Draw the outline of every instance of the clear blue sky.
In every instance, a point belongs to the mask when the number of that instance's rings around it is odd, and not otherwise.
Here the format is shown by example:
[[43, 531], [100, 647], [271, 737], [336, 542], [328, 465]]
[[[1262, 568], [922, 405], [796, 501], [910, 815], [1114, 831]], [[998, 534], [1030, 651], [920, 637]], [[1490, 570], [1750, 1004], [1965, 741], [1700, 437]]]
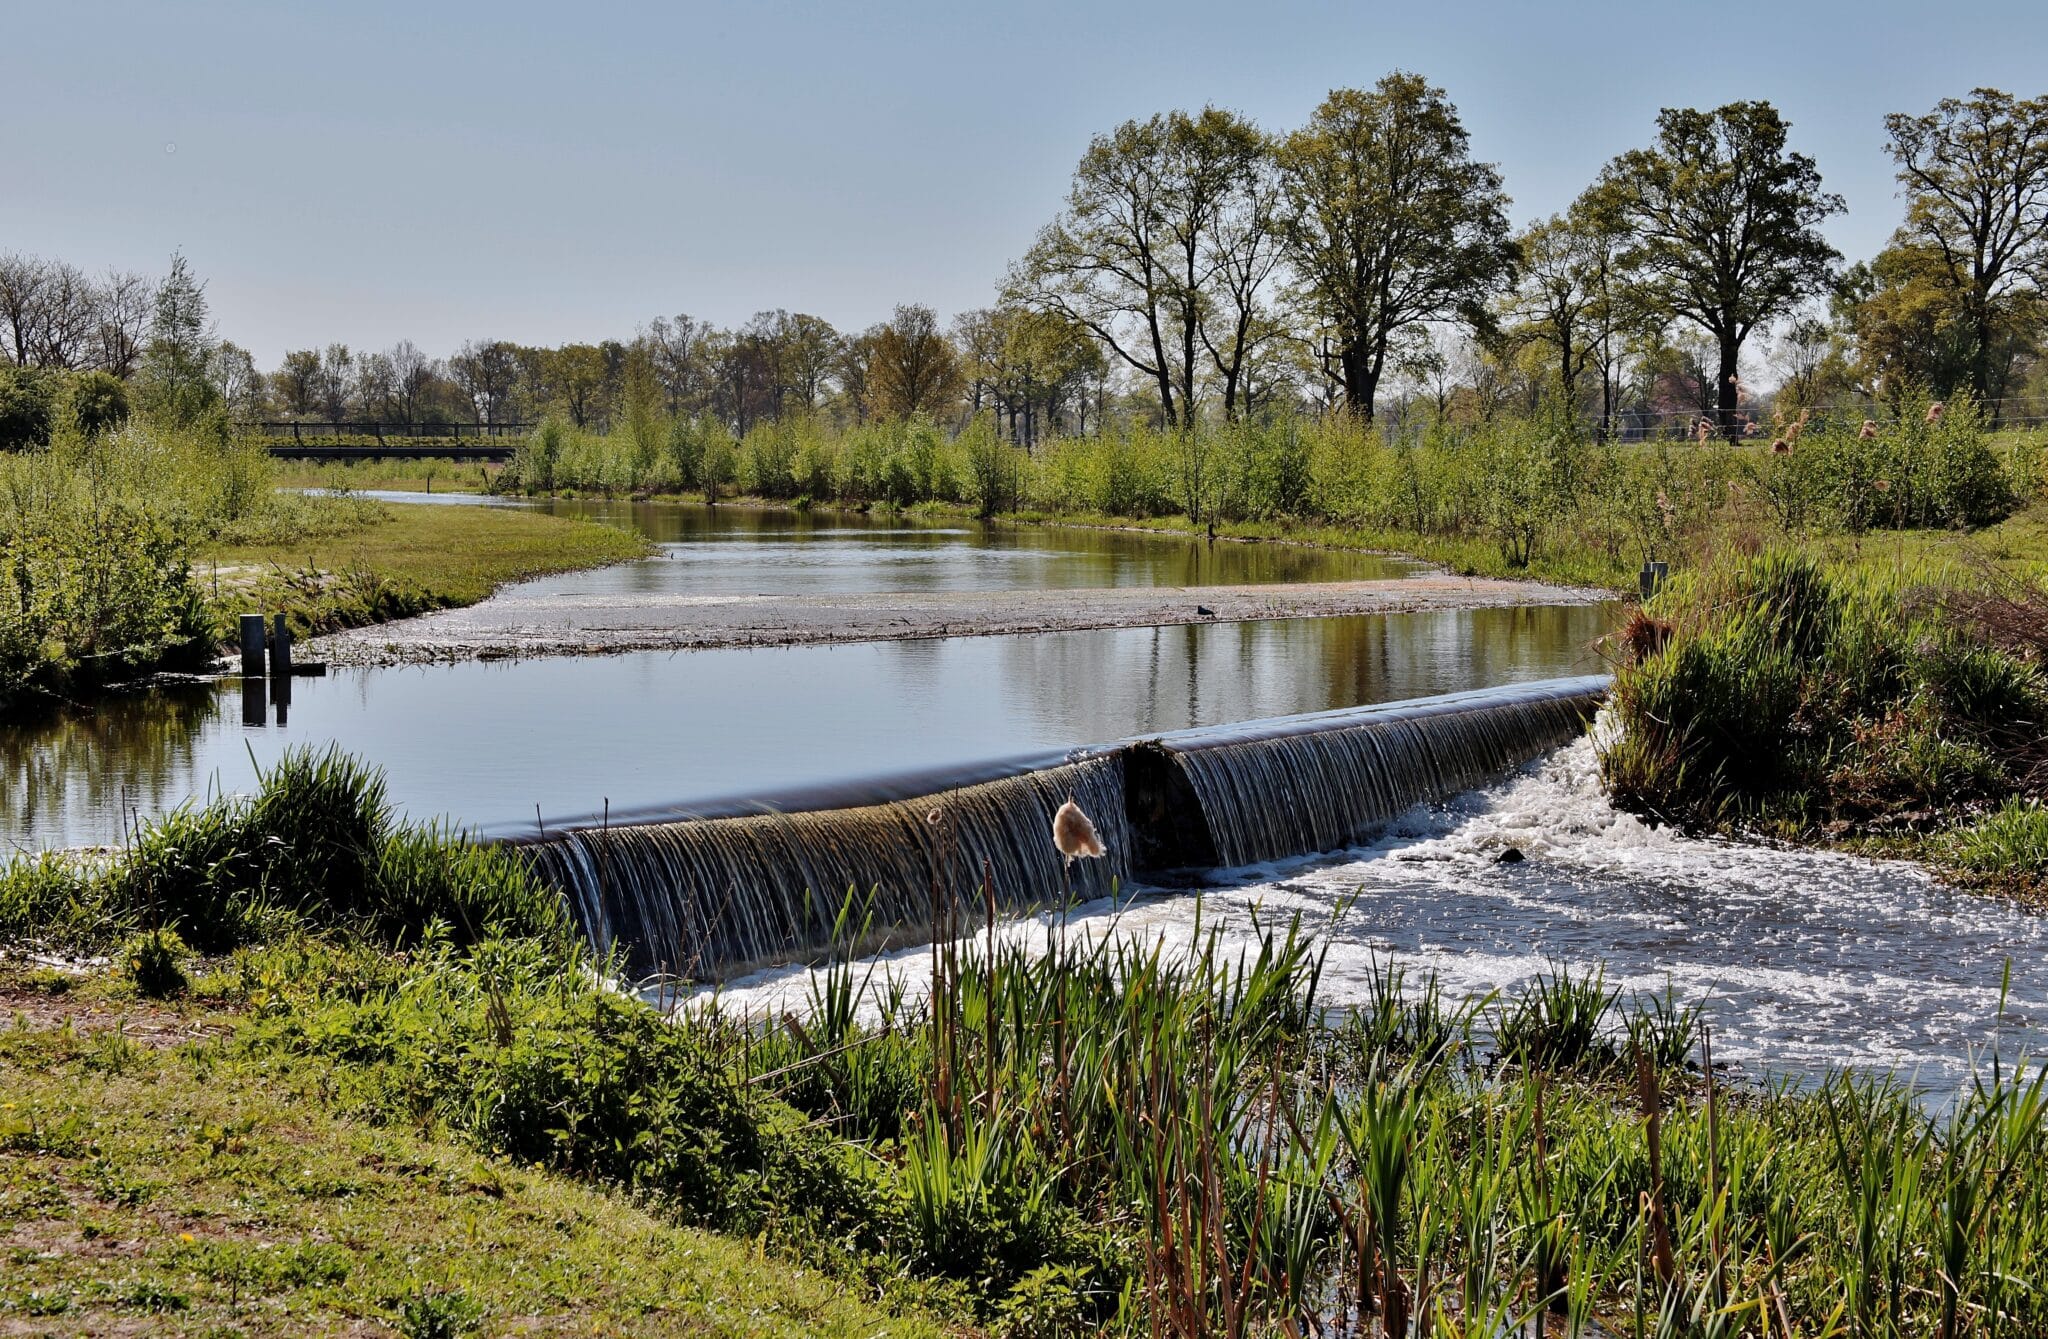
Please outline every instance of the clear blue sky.
[[1613, 154], [1646, 141], [1656, 108], [1763, 96], [1776, 102], [1852, 212], [1830, 231], [1852, 259], [1876, 250], [1897, 218], [1880, 117], [1987, 83], [2024, 96], [2048, 92], [2048, 7], [2038, 0], [1547, 3], [1035, 3], [996, 7], [883, 0], [662, 5], [489, 3], [107, 3], [87, 7], [0, 0], [0, 248], [158, 273], [180, 247], [207, 282], [221, 330], [273, 366], [285, 348], [336, 340], [379, 348], [405, 337], [438, 354], [473, 336], [547, 343], [625, 335], [656, 314], [685, 311], [726, 324], [778, 305], [858, 329], [905, 300], [952, 311], [989, 302], [1005, 265], [1054, 211], [1087, 137], [1127, 118], [1214, 101], [1277, 129], [1297, 124], [1331, 86], [1369, 84], [1391, 68], [1412, 68], [1445, 87], [1463, 112], [1478, 155], [1501, 164], [1520, 221], [1561, 208]]

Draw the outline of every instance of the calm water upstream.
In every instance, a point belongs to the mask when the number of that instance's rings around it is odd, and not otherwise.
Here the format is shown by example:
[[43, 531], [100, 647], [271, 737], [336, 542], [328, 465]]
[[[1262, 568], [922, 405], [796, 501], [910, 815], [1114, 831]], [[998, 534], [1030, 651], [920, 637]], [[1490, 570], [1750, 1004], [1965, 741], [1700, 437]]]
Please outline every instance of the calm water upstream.
[[1143, 532], [978, 524], [921, 525], [851, 513], [811, 513], [590, 501], [554, 501], [543, 505], [551, 512], [630, 526], [662, 545], [654, 559], [529, 583], [523, 590], [530, 595], [681, 592], [714, 595], [955, 591], [1251, 584], [1393, 578], [1420, 570], [1414, 562], [1379, 555], [1287, 545], [1195, 542], [1186, 537]]
[[[93, 712], [0, 731], [0, 839], [29, 848], [115, 842], [131, 822], [212, 790], [249, 790], [257, 769], [294, 744], [334, 742], [386, 768], [393, 798], [407, 813], [488, 825], [613, 810], [631, 810], [1099, 742], [1148, 731], [1400, 698], [1599, 668], [1587, 647], [1606, 627], [1601, 609], [1575, 606], [775, 649], [724, 650], [339, 671], [292, 682], [287, 704], [237, 682], [163, 690], [107, 702]], [[1206, 544], [1175, 536], [1033, 527], [921, 526], [867, 517], [563, 500], [544, 508], [633, 527], [661, 545], [653, 558], [519, 585], [520, 598], [659, 592], [715, 594], [1023, 589], [1361, 579], [1400, 576], [1416, 565], [1372, 555], [1274, 545]], [[444, 505], [492, 504], [490, 500], [443, 494]]]
[[246, 702], [240, 681], [112, 700], [91, 714], [0, 732], [0, 834], [19, 846], [61, 846], [115, 841], [131, 813], [157, 813], [209, 788], [251, 789], [255, 769], [291, 745], [332, 741], [386, 768], [393, 798], [409, 813], [486, 824], [532, 820], [536, 804], [550, 817], [632, 809], [1033, 752], [1194, 725], [1390, 700], [1600, 668], [1588, 646], [1606, 626], [1599, 607], [1532, 608], [772, 649], [739, 649], [353, 670], [292, 682], [290, 704]]

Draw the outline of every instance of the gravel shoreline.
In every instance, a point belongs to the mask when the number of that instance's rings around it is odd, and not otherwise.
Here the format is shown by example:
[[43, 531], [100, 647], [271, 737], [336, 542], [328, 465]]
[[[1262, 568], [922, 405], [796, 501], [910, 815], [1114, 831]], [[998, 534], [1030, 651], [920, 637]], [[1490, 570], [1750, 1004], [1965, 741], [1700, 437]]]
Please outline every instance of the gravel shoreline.
[[1395, 579], [1307, 584], [759, 596], [694, 596], [670, 594], [527, 597], [512, 589], [473, 606], [326, 636], [311, 642], [306, 654], [339, 665], [389, 665], [666, 650], [809, 645], [1487, 608], [1598, 603], [1615, 598], [1605, 590], [1432, 573]]

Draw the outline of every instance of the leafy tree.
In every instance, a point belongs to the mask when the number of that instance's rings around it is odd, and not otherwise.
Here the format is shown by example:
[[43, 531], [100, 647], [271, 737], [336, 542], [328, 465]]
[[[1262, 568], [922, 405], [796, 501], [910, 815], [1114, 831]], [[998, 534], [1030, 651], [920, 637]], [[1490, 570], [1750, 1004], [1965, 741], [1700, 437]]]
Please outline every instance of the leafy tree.
[[251, 422], [262, 415], [266, 401], [266, 380], [256, 368], [253, 357], [248, 351], [231, 342], [223, 341], [214, 350], [209, 363], [209, 377], [230, 417], [239, 422]]
[[1845, 209], [1841, 197], [1821, 191], [1821, 175], [1811, 158], [1787, 150], [1787, 124], [1768, 102], [1747, 100], [1709, 111], [1666, 109], [1659, 113], [1656, 143], [1615, 158], [1604, 170], [1593, 203], [1629, 239], [1620, 260], [1644, 309], [1665, 318], [1693, 323], [1712, 339], [1718, 359], [1713, 401], [1718, 420], [1731, 439], [1740, 434], [1738, 366], [1742, 346], [1754, 331], [1794, 312], [1803, 302], [1829, 288], [1838, 254], [1818, 231], [1822, 220]]
[[17, 451], [45, 446], [50, 440], [56, 405], [55, 375], [37, 368], [0, 366], [0, 451]]
[[608, 368], [604, 350], [595, 344], [566, 344], [558, 349], [543, 351], [541, 365], [548, 402], [560, 408], [578, 429], [596, 426], [608, 417], [609, 409], [605, 396], [608, 380]]
[[906, 417], [917, 414], [935, 415], [945, 410], [959, 391], [962, 379], [958, 352], [938, 324], [935, 313], [929, 307], [913, 304], [896, 307], [891, 320], [875, 328], [872, 354], [867, 373], [874, 412], [884, 416]]
[[[1893, 246], [1910, 251], [1919, 286], [1916, 307], [1944, 293], [1953, 303], [1965, 350], [1967, 385], [1981, 401], [2003, 395], [2016, 331], [2034, 322], [2048, 279], [2048, 96], [2022, 101], [1995, 89], [1979, 88], [1967, 99], [1945, 98], [1923, 117], [1895, 113], [1886, 118], [1890, 152], [1907, 199], [1907, 216]], [[1955, 384], [1936, 383], [1944, 393]]]
[[96, 437], [125, 423], [131, 413], [127, 385], [111, 372], [96, 370], [80, 374], [73, 379], [68, 393], [67, 412], [74, 428], [85, 438]]
[[270, 378], [270, 383], [283, 412], [294, 418], [305, 418], [317, 412], [321, 372], [320, 355], [315, 349], [287, 351], [279, 368]]
[[1342, 382], [1347, 410], [1368, 421], [1401, 334], [1422, 322], [1460, 317], [1482, 328], [1490, 322], [1483, 305], [1511, 279], [1515, 260], [1500, 175], [1494, 165], [1472, 161], [1466, 130], [1445, 93], [1416, 75], [1396, 71], [1368, 90], [1337, 89], [1316, 109], [1307, 126], [1285, 137], [1278, 149], [1283, 244], [1295, 278], [1294, 295], [1302, 311], [1331, 334], [1322, 360], [1328, 373]]
[[1840, 305], [1855, 342], [1857, 370], [1864, 388], [1889, 400], [1924, 386], [1944, 395], [1968, 384], [1983, 352], [1978, 340], [1981, 331], [1971, 322], [1952, 272], [1938, 252], [1926, 245], [1894, 243], [1870, 261], [1851, 266], [1840, 281]]
[[218, 345], [202, 283], [195, 278], [182, 254], [174, 253], [169, 273], [156, 290], [149, 336], [140, 364], [141, 402], [144, 409], [175, 424], [195, 423], [219, 406], [220, 395], [211, 375]]
[[1254, 125], [1232, 113], [1211, 107], [1196, 115], [1178, 111], [1127, 123], [1093, 141], [1078, 165], [1063, 215], [1045, 229], [1009, 278], [1006, 297], [1081, 325], [1155, 388], [1164, 422], [1190, 422], [1197, 413], [1200, 367], [1212, 359], [1225, 377], [1234, 404], [1236, 375], [1252, 346], [1258, 293], [1271, 269], [1270, 189], [1260, 190], [1270, 145]]
[[498, 423], [514, 415], [510, 404], [520, 375], [517, 346], [501, 341], [466, 341], [449, 361], [449, 376], [469, 402], [474, 423], [482, 424]]
[[1522, 269], [1506, 305], [1507, 316], [1517, 324], [1509, 333], [1518, 339], [1548, 345], [1555, 373], [1554, 384], [1568, 407], [1579, 407], [1584, 376], [1591, 371], [1599, 377], [1601, 424], [1608, 428], [1614, 412], [1619, 368], [1640, 315], [1620, 281], [1617, 262], [1625, 240], [1590, 192], [1576, 201], [1567, 212], [1533, 224], [1517, 239]]

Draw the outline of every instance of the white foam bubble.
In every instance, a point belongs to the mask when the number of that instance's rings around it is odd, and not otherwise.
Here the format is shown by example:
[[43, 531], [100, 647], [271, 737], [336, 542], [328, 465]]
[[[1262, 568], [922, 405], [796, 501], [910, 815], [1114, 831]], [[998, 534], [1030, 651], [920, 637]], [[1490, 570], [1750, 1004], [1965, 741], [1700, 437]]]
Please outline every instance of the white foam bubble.
[[[1706, 1002], [1717, 1054], [1748, 1069], [1808, 1076], [1838, 1065], [1900, 1072], [1938, 1086], [1961, 1081], [1973, 1045], [2036, 1045], [2048, 1017], [2048, 923], [2011, 905], [1946, 889], [1912, 866], [1829, 853], [1688, 837], [1615, 810], [1600, 788], [1594, 744], [1580, 740], [1497, 786], [1405, 815], [1372, 845], [1342, 855], [1217, 873], [1198, 893], [1151, 894], [1121, 907], [1081, 907], [1066, 923], [1069, 934], [1133, 936], [1184, 949], [1202, 931], [1249, 943], [1254, 920], [1270, 926], [1296, 916], [1327, 943], [1321, 998], [1338, 1007], [1367, 999], [1374, 965], [1392, 957], [1406, 966], [1411, 983], [1433, 972], [1453, 997], [1515, 991], [1555, 965], [1604, 966], [1613, 987]], [[731, 984], [728, 1006], [799, 1009], [808, 1001], [809, 973], [785, 969]], [[874, 963], [876, 976], [897, 975], [913, 997], [921, 989], [929, 958], [921, 948]], [[1042, 945], [1054, 922], [1042, 915], [1000, 928], [1009, 942]], [[2003, 1019], [1998, 1018], [2002, 972], [2010, 956], [2013, 976]], [[1525, 859], [1502, 863], [1510, 846]]]

